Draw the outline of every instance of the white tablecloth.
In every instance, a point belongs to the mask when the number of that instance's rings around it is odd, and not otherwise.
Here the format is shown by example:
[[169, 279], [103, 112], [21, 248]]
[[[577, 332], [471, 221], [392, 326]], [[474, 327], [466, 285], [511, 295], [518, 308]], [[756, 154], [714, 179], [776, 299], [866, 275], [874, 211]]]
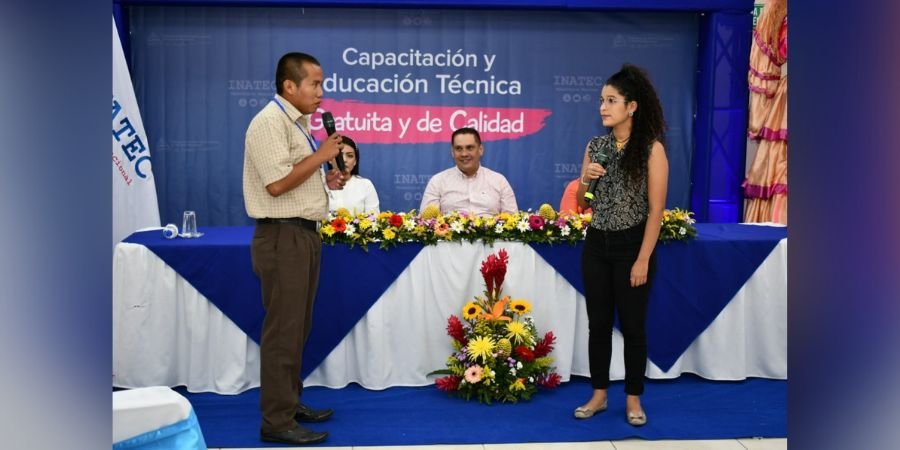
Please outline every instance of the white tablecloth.
[[[259, 346], [145, 246], [123, 242], [116, 247], [114, 258], [113, 321], [114, 386], [135, 387], [156, 385], [183, 386], [194, 392], [236, 393], [259, 386]], [[432, 384], [426, 373], [441, 368], [452, 349], [445, 331], [447, 317], [453, 313], [460, 317], [463, 304], [484, 289], [478, 268], [482, 259], [502, 245], [446, 243], [425, 247], [317, 369], [304, 380], [306, 386], [344, 387], [352, 381], [371, 389]], [[752, 377], [787, 379], [787, 239], [782, 240], [709, 327], [691, 345], [667, 372], [650, 363], [646, 374], [651, 378], [674, 378], [685, 372], [716, 380], [738, 380]], [[511, 258], [503, 293], [530, 301], [539, 332], [553, 331], [556, 336], [555, 366], [565, 382], [573, 375], [589, 375], [587, 352], [587, 319], [583, 297], [527, 244], [503, 243]], [[612, 379], [624, 378], [621, 335], [614, 331]]]

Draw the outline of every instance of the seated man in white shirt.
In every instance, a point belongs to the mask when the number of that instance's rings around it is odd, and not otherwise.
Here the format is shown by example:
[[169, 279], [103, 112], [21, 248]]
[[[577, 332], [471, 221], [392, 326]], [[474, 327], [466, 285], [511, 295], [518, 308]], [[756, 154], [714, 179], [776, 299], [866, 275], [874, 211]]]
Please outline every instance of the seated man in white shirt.
[[430, 203], [439, 206], [442, 215], [455, 211], [481, 216], [497, 215], [501, 212], [514, 213], [518, 211], [517, 203], [511, 186], [503, 175], [480, 165], [480, 160], [484, 151], [478, 131], [473, 128], [460, 128], [453, 132], [451, 140], [451, 154], [457, 166], [438, 173], [431, 178], [423, 194], [420, 211], [424, 210]]

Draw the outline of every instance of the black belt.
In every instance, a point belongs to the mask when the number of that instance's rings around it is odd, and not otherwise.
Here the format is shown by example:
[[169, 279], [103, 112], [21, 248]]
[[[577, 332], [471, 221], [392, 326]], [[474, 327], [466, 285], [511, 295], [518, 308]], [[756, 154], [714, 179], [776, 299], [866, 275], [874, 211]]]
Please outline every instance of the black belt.
[[297, 218], [262, 218], [256, 219], [256, 224], [291, 224], [306, 228], [317, 233], [319, 222], [303, 218], [295, 217]]

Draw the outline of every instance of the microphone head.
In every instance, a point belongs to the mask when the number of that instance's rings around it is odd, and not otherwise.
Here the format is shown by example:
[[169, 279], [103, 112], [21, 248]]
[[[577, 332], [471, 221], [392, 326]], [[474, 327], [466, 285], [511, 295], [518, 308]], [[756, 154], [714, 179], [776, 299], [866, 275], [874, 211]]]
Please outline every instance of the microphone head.
[[[605, 168], [607, 168], [607, 165], [612, 158], [612, 154], [606, 149], [600, 149], [602, 150], [598, 153], [596, 162], [601, 165]], [[584, 199], [589, 202], [594, 199], [594, 192], [596, 188], [599, 181], [599, 178], [591, 181], [588, 188], [584, 194]]]
[[332, 113], [328, 112], [323, 112], [322, 117], [323, 125], [326, 131], [327, 135], [331, 135], [335, 133], [335, 122]]
[[606, 149], [602, 149], [599, 153], [597, 163], [598, 163], [606, 168], [607, 164], [611, 159], [612, 156]]

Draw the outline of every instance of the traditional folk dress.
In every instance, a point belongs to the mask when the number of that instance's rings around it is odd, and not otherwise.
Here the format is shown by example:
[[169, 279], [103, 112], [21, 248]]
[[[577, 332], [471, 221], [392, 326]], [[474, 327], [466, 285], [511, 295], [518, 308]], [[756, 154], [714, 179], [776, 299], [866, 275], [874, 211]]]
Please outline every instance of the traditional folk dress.
[[787, 224], [787, 84], [787, 21], [786, 6], [782, 0], [770, 0], [761, 12], [756, 30], [754, 30], [748, 78], [750, 94], [748, 137], [759, 141], [758, 149], [743, 185], [745, 197], [744, 222], [774, 222]]

